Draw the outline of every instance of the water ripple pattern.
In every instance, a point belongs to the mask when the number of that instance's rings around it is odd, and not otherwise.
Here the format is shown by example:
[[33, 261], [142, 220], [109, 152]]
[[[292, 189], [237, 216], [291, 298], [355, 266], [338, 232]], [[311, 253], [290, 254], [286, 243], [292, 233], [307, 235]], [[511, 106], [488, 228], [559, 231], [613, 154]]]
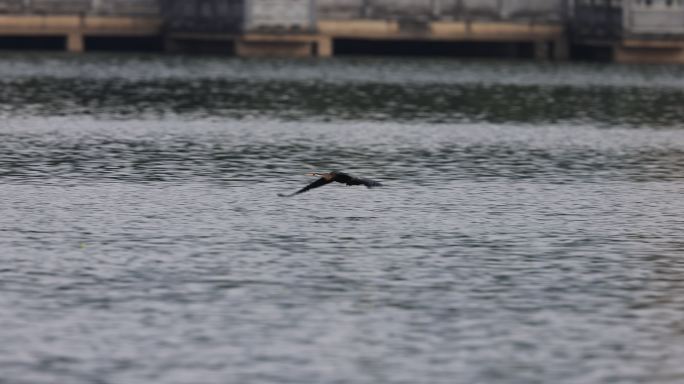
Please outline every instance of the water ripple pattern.
[[[684, 128], [682, 68], [418, 60], [339, 59], [315, 61], [256, 61], [211, 57], [8, 54], [0, 59], [0, 350], [1, 384], [440, 383], [678, 384], [684, 382]], [[383, 189], [329, 185], [289, 199], [276, 196], [312, 181], [304, 173], [336, 169], [383, 181]]]
[[196, 119], [218, 117], [237, 119], [264, 117], [282, 120], [412, 121], [429, 123], [452, 122], [526, 123], [545, 124], [552, 123], [665, 127], [678, 126], [684, 118], [684, 71], [681, 67], [650, 67], [548, 64], [411, 60], [402, 60], [392, 63], [370, 59], [352, 59], [328, 61], [257, 61], [207, 57], [193, 58], [147, 56], [127, 57], [100, 55], [84, 58], [61, 55], [24, 55], [4, 57], [0, 65], [0, 116], [26, 116], [83, 115], [111, 119], [161, 119], [170, 116]]

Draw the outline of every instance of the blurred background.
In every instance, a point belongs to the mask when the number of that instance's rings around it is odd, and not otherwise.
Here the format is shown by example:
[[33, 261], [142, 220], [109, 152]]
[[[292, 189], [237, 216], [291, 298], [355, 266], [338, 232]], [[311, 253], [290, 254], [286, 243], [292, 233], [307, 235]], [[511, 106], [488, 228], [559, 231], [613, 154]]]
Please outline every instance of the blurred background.
[[684, 4], [677, 0], [261, 0], [4, 0], [0, 4], [0, 48], [50, 49], [76, 52], [98, 50], [145, 50], [188, 51], [207, 50], [246, 57], [259, 56], [329, 56], [348, 53], [380, 53], [533, 58], [565, 60], [575, 58], [628, 62], [684, 63]]
[[[578, 383], [681, 384], [684, 380], [684, 75], [684, 4], [682, 0], [584, 1], [493, 0], [0, 0], [0, 384], [443, 383]], [[384, 187], [371, 189], [332, 184], [288, 199], [277, 197], [314, 181], [304, 174], [336, 169], [383, 182]]]

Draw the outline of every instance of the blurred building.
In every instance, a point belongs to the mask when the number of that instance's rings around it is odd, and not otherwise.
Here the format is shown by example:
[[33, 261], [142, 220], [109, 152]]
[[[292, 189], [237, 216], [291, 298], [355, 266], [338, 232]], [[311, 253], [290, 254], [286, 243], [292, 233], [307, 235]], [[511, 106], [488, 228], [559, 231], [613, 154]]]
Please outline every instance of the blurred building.
[[684, 63], [684, 0], [576, 0], [568, 2], [567, 24], [569, 41], [582, 49], [603, 51], [610, 59], [621, 62], [665, 62]]
[[0, 0], [0, 43], [13, 42], [14, 46], [49, 39], [73, 52], [108, 46], [147, 46], [140, 41], [168, 50], [191, 50], [203, 48], [229, 52], [244, 56], [275, 55], [300, 56], [314, 55], [327, 56], [356, 49], [372, 53], [389, 49], [446, 53], [472, 52], [493, 53], [504, 56], [526, 56], [541, 59], [565, 59], [570, 56], [629, 61], [684, 62], [684, 0], [211, 0]]

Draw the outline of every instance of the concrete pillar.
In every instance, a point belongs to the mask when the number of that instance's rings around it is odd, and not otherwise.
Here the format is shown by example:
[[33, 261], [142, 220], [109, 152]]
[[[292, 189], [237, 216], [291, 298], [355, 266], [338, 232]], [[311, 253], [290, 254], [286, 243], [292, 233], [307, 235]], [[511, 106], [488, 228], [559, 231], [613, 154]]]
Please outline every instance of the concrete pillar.
[[323, 36], [318, 39], [317, 44], [317, 53], [318, 57], [331, 57], [333, 54], [333, 45], [332, 38], [328, 36]]
[[85, 48], [84, 43], [84, 37], [82, 33], [78, 32], [72, 32], [67, 35], [67, 41], [66, 48], [68, 52], [78, 53], [83, 52]]
[[360, 13], [360, 18], [368, 18], [372, 17], [372, 7], [370, 3], [370, 0], [362, 0], [361, 8]]
[[102, 0], [92, 0], [91, 3], [91, 8], [92, 12], [96, 13], [100, 13], [102, 10]]
[[538, 60], [548, 60], [549, 58], [549, 42], [545, 41], [535, 41], [534, 44], [534, 58]]
[[554, 60], [562, 61], [566, 61], [569, 59], [570, 53], [569, 43], [568, 39], [564, 37], [560, 37], [553, 42], [553, 56]]

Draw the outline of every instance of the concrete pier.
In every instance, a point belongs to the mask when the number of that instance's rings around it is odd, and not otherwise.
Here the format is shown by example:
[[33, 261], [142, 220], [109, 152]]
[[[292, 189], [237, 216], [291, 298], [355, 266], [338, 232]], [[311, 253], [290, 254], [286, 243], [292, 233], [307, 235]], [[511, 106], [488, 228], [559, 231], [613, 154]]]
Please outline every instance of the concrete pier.
[[668, 0], [620, 0], [596, 2], [575, 1], [573, 7], [569, 8], [568, 23], [570, 27], [566, 39], [576, 46], [598, 51], [609, 52], [607, 59], [617, 62], [628, 63], [663, 63], [684, 64], [684, 2]]
[[339, 39], [347, 39], [385, 41], [436, 41], [457, 43], [461, 42], [478, 43], [526, 43], [533, 44], [536, 58], [544, 60], [554, 58], [564, 58], [563, 54], [557, 57], [550, 55], [550, 47], [564, 43], [564, 27], [559, 24], [536, 24], [513, 22], [475, 21], [433, 21], [407, 26], [398, 20], [378, 20], [356, 19], [354, 20], [320, 20], [317, 24], [317, 29], [320, 36], [319, 41], [323, 41], [324, 49], [318, 51], [326, 56], [334, 55], [333, 42]]
[[66, 49], [70, 52], [75, 53], [79, 53], [85, 51], [85, 44], [83, 34], [78, 32], [70, 32], [67, 36]]
[[150, 39], [159, 41], [159, 49], [170, 51], [201, 51], [204, 46], [216, 51], [246, 57], [280, 56], [297, 57], [315, 56], [328, 57], [337, 54], [338, 43], [380, 46], [408, 44], [415, 48], [419, 44], [441, 44], [450, 53], [456, 53], [463, 45], [483, 47], [479, 53], [494, 47], [498, 54], [507, 57], [520, 56], [544, 60], [566, 60], [574, 56], [571, 47], [610, 53], [600, 56], [619, 62], [684, 63], [684, 3], [661, 0], [640, 1], [630, 0], [600, 2], [511, 0], [480, 1], [466, 0], [207, 0], [200, 1], [178, 0], [56, 0], [0, 1], [0, 39], [16, 37], [30, 44], [31, 38], [55, 38], [63, 40], [63, 49], [74, 53], [88, 51], [96, 39], [123, 39], [127, 41]]
[[162, 32], [162, 20], [155, 17], [128, 17], [106, 16], [71, 15], [3, 15], [0, 19], [0, 36], [43, 37], [62, 37], [65, 41], [64, 49], [70, 52], [83, 52], [85, 48], [85, 38], [99, 36], [128, 37], [159, 37]]
[[656, 63], [663, 63], [684, 64], [684, 44], [665, 44], [661, 43], [637, 44], [627, 41], [622, 44], [615, 47], [613, 60], [616, 62], [625, 63], [651, 64]]
[[246, 57], [281, 56], [303, 57], [308, 56], [329, 57], [335, 55], [335, 41], [343, 39], [350, 40], [383, 42], [404, 41], [426, 42], [435, 41], [456, 43], [461, 42], [478, 43], [528, 43], [534, 45], [535, 57], [542, 60], [555, 59], [567, 59], [567, 45], [563, 37], [564, 29], [562, 25], [495, 22], [479, 22], [443, 21], [427, 23], [424, 29], [416, 30], [408, 30], [395, 20], [367, 20], [359, 19], [342, 21], [336, 20], [319, 20], [316, 25], [316, 33], [299, 34], [251, 33], [240, 34], [172, 33], [167, 36], [170, 41], [223, 39], [235, 45], [235, 55]]

